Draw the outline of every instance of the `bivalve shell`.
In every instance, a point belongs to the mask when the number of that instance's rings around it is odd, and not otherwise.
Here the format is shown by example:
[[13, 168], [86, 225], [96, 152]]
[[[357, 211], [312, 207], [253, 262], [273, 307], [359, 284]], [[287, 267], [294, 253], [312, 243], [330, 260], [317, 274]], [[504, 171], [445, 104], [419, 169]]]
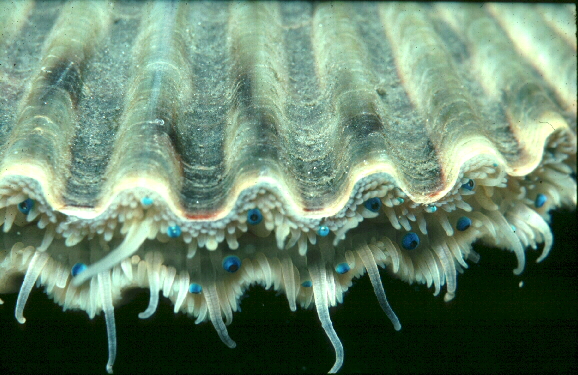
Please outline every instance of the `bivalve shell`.
[[172, 301], [174, 312], [185, 312], [199, 323], [210, 319], [221, 340], [231, 349], [237, 345], [227, 330], [246, 290], [255, 284], [284, 293], [291, 311], [313, 306], [337, 356], [330, 373], [341, 369], [345, 353], [328, 310], [342, 301], [353, 280], [367, 272], [379, 304], [397, 331], [402, 327], [386, 298], [378, 267], [405, 282], [423, 284], [449, 301], [456, 296], [457, 276], [481, 257], [471, 246], [477, 241], [515, 253], [515, 275], [523, 273], [527, 249], [543, 244], [538, 262], [547, 257], [554, 241], [549, 223], [552, 209], [576, 207], [576, 49], [575, 6], [563, 5], [254, 2], [249, 3], [69, 1], [65, 2], [0, 2], [0, 215], [3, 231], [0, 252], [0, 293], [19, 291], [15, 304], [16, 319], [24, 324], [25, 305], [35, 284], [65, 309], [86, 311], [91, 318], [104, 311], [109, 344], [108, 372], [112, 372], [117, 346], [114, 309], [129, 288], [149, 288], [149, 305], [137, 315], [144, 320], [154, 315], [162, 295]]

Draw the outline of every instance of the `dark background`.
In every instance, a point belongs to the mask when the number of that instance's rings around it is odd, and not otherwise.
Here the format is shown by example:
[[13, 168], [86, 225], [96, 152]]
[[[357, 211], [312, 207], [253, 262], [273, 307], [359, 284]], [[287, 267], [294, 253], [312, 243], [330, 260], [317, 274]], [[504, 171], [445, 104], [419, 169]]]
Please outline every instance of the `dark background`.
[[[512, 274], [517, 258], [510, 252], [476, 246], [482, 260], [458, 277], [457, 297], [450, 303], [443, 302], [443, 296], [433, 297], [433, 291], [421, 286], [410, 286], [381, 273], [388, 297], [404, 328], [396, 333], [378, 304], [367, 276], [357, 280], [345, 297], [344, 304], [331, 309], [332, 322], [345, 348], [345, 361], [341, 372], [418, 373], [510, 373], [545, 372], [567, 373], [576, 371], [578, 306], [576, 268], [577, 221], [575, 211], [553, 214], [554, 246], [549, 257], [539, 264], [534, 263], [540, 252], [528, 251], [526, 269], [520, 278]], [[143, 291], [130, 303], [115, 309], [118, 340], [118, 354], [114, 369], [116, 374], [128, 373], [253, 372], [327, 372], [334, 363], [334, 351], [322, 329], [314, 309], [290, 312], [286, 298], [253, 286], [241, 302], [242, 311], [235, 314], [228, 333], [237, 343], [237, 348], [229, 349], [221, 343], [210, 322], [199, 325], [182, 314], [174, 315], [171, 304], [163, 297], [155, 316], [145, 321], [136, 316], [148, 306], [148, 293]], [[49, 300], [40, 289], [35, 288], [25, 308], [26, 325], [19, 325], [13, 315], [16, 295], [3, 295], [5, 304], [0, 307], [0, 374], [33, 373], [105, 373], [107, 347], [104, 317], [100, 315], [91, 321], [84, 312], [66, 312]]]

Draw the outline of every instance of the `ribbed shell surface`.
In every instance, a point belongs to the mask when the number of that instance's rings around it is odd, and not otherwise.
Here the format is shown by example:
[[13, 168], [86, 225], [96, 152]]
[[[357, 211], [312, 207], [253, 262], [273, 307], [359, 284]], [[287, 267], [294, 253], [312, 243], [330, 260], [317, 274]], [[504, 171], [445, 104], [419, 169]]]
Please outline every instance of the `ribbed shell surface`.
[[[4, 168], [31, 164], [43, 169], [44, 176], [29, 176], [39, 180], [52, 206], [100, 213], [119, 189], [136, 186], [149, 179], [164, 190], [178, 214], [197, 221], [225, 216], [243, 189], [266, 179], [273, 179], [299, 213], [333, 213], [344, 205], [359, 177], [382, 171], [393, 176], [401, 188], [417, 202], [430, 202], [446, 193], [457, 179], [461, 166], [477, 153], [496, 153], [513, 173], [520, 174], [537, 166], [543, 144], [528, 141], [546, 135], [558, 126], [557, 112], [576, 109], [576, 52], [556, 33], [560, 45], [556, 55], [536, 59], [530, 50], [518, 55], [515, 48], [525, 48], [525, 40], [509, 39], [506, 33], [487, 35], [516, 22], [498, 6], [487, 9], [426, 6], [428, 12], [418, 12], [415, 5], [271, 3], [241, 4], [170, 3], [138, 4], [87, 2], [73, 5], [48, 2], [30, 6], [18, 3], [4, 12], [6, 35], [3, 39], [0, 123]], [[540, 70], [555, 71], [555, 75], [540, 74]], [[518, 26], [533, 30], [532, 22]], [[472, 148], [472, 139], [481, 143]]]

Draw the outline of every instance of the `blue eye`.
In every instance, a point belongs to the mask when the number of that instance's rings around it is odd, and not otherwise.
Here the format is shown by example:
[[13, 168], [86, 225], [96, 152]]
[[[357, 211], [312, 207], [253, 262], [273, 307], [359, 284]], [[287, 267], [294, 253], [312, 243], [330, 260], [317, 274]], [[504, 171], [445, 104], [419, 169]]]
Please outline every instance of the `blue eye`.
[[425, 211], [429, 213], [433, 213], [437, 211], [437, 206], [431, 205], [430, 205], [425, 208]]
[[312, 286], [312, 282], [308, 280], [303, 282], [302, 282], [301, 286], [304, 287], [308, 288]]
[[376, 197], [375, 197], [367, 200], [364, 204], [365, 208], [373, 212], [378, 212], [382, 205], [380, 198]]
[[466, 217], [460, 217], [457, 222], [456, 227], [457, 230], [460, 231], [464, 231], [468, 229], [471, 225], [472, 223], [470, 218]]
[[350, 269], [350, 268], [349, 264], [344, 262], [345, 263], [339, 263], [339, 264], [335, 266], [335, 271], [339, 274], [343, 274], [347, 273]]
[[193, 294], [200, 294], [202, 291], [202, 286], [196, 283], [191, 283], [189, 287], [189, 292]]
[[403, 204], [405, 202], [404, 198], [398, 197], [397, 196], [397, 200], [399, 204]]
[[247, 215], [247, 219], [248, 223], [252, 225], [256, 225], [260, 223], [261, 222], [263, 218], [262, 214], [259, 209], [252, 209], [248, 211]]
[[547, 200], [547, 196], [543, 194], [539, 194], [536, 196], [535, 203], [534, 201], [536, 209], [537, 208], [539, 208], [543, 207]]
[[153, 199], [149, 197], [143, 197], [141, 201], [142, 205], [146, 207], [151, 206], [153, 203]]
[[402, 245], [405, 249], [410, 250], [416, 249], [420, 242], [419, 236], [416, 233], [412, 232], [408, 232], [402, 239]]
[[330, 232], [329, 228], [326, 226], [320, 226], [317, 232], [318, 235], [323, 237], [327, 236]]
[[34, 201], [31, 199], [29, 198], [24, 201], [18, 204], [18, 209], [25, 215], [27, 215], [33, 207], [34, 205]]
[[172, 226], [167, 228], [167, 235], [172, 238], [176, 238], [180, 236], [181, 234], [181, 228], [178, 226]]
[[475, 187], [475, 181], [473, 179], [469, 179], [466, 183], [462, 185], [462, 188], [467, 189], [465, 190], [472, 191]]
[[71, 269], [71, 274], [74, 278], [76, 276], [87, 269], [87, 265], [83, 263], [77, 263], [73, 265]]
[[222, 265], [224, 270], [231, 273], [237, 272], [241, 265], [241, 260], [236, 256], [228, 256], [223, 260]]

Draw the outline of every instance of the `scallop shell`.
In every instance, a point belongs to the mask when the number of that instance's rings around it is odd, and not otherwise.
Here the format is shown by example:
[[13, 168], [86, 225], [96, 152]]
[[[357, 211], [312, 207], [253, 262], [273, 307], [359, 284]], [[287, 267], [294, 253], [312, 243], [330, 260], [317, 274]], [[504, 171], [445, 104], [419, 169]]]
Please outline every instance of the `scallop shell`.
[[449, 301], [456, 294], [457, 276], [480, 258], [471, 245], [476, 241], [513, 251], [517, 261], [515, 275], [525, 268], [525, 249], [544, 243], [538, 262], [548, 256], [553, 239], [549, 223], [551, 209], [576, 206], [576, 49], [575, 8], [568, 5], [482, 5], [378, 3], [137, 3], [77, 1], [57, 5], [52, 2], [0, 3], [0, 147], [0, 217], [4, 217], [0, 266], [0, 292], [19, 290], [15, 318], [24, 323], [23, 308], [34, 285], [43, 286], [49, 297], [66, 309], [84, 309], [91, 318], [104, 311], [110, 348], [107, 369], [111, 373], [116, 353], [114, 310], [128, 288], [149, 288], [149, 305], [138, 317], [150, 318], [156, 311], [161, 293], [174, 303], [174, 312], [184, 312], [200, 321], [210, 320], [226, 346], [236, 347], [227, 329], [246, 289], [256, 284], [285, 293], [290, 309], [313, 306], [337, 354], [331, 373], [341, 369], [345, 352], [331, 321], [328, 308], [342, 302], [353, 280], [367, 272], [382, 309], [398, 331], [402, 326], [387, 301], [377, 266], [404, 281], [426, 285]]

